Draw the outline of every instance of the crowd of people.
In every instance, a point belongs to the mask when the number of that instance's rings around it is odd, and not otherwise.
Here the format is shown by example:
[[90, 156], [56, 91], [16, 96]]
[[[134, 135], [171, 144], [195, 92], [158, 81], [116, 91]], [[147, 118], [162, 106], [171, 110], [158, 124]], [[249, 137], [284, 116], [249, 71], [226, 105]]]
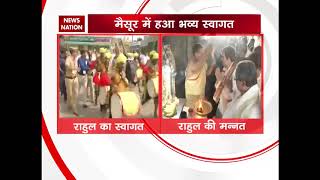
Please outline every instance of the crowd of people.
[[[144, 49], [128, 52], [124, 46], [121, 40], [115, 43], [113, 47], [108, 48], [90, 49], [80, 49], [73, 47], [66, 49], [62, 48], [60, 51], [60, 93], [65, 103], [67, 103], [68, 111], [76, 116], [86, 116], [86, 114], [79, 115], [79, 107], [85, 109], [89, 106], [100, 106], [100, 112], [96, 113], [102, 113], [103, 117], [112, 118], [135, 117], [140, 117], [143, 103], [150, 99], [154, 101], [153, 117], [157, 117], [158, 99], [158, 64], [159, 54], [154, 50], [144, 53]], [[138, 88], [138, 92], [134, 90]]]
[[199, 100], [204, 99], [210, 102], [212, 106], [212, 110], [208, 115], [209, 118], [215, 117], [220, 118], [261, 118], [261, 37], [255, 38], [244, 36], [237, 38], [232, 38], [226, 43], [219, 45], [213, 43], [209, 43], [205, 46], [200, 44], [194, 44], [192, 48], [192, 55], [188, 60], [188, 64], [186, 70], [185, 90], [186, 100], [186, 106], [195, 109], [194, 104]]

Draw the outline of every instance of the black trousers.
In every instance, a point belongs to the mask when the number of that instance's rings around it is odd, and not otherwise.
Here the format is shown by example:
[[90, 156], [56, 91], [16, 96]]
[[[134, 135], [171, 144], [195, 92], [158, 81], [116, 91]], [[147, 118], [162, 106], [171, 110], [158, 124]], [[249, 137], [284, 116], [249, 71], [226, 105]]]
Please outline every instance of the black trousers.
[[210, 118], [211, 118], [216, 115], [215, 107], [216, 105], [213, 100], [213, 96], [215, 92], [216, 89], [215, 88], [216, 79], [215, 75], [212, 74], [206, 77], [205, 94], [206, 99], [210, 102], [213, 108], [213, 110], [209, 113], [207, 117]]

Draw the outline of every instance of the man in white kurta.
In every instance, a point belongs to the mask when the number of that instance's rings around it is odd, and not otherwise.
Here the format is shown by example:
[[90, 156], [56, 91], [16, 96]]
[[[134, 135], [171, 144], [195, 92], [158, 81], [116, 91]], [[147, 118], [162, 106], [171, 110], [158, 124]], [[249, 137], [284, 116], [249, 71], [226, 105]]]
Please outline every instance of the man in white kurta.
[[236, 86], [240, 93], [240, 94], [233, 98], [231, 102], [227, 106], [223, 114], [223, 118], [260, 118], [261, 102], [260, 104], [259, 93], [260, 89], [257, 83], [257, 77], [256, 70], [255, 66], [253, 62], [248, 60], [245, 60], [238, 63], [235, 75]]
[[[236, 62], [235, 51], [234, 47], [228, 46], [224, 48], [223, 48], [221, 56], [222, 56], [222, 60], [223, 68], [221, 71], [219, 68], [216, 69], [215, 74], [217, 80], [216, 83], [216, 89], [217, 87], [217, 83], [223, 81], [225, 75], [225, 71], [230, 67], [232, 66], [236, 66]], [[236, 83], [234, 79], [235, 75], [235, 71], [234, 71], [231, 76], [232, 85], [231, 86], [225, 85], [219, 98], [220, 100], [218, 107], [220, 113], [223, 114], [226, 109], [226, 106], [236, 97], [240, 94], [236, 87]]]

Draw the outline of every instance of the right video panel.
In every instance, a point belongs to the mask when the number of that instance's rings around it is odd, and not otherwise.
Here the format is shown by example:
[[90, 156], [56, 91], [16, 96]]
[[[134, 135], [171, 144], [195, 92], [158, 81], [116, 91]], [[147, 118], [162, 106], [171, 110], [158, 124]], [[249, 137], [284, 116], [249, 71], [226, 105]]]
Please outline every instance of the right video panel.
[[262, 55], [261, 51], [263, 42], [261, 35], [249, 35], [247, 36], [163, 36], [162, 49], [162, 115], [164, 119], [179, 119], [183, 118], [198, 119], [216, 118], [223, 119], [257, 119], [262, 120], [263, 107], [262, 98], [263, 89], [261, 80], [262, 68]]

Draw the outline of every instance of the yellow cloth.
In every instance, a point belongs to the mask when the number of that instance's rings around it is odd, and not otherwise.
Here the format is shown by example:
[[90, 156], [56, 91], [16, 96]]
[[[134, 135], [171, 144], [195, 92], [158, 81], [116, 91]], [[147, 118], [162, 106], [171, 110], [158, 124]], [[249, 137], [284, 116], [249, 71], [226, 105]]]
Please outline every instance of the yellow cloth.
[[150, 51], [149, 55], [151, 56], [153, 54], [157, 52], [155, 50], [151, 50], [153, 51]]
[[105, 58], [110, 59], [111, 59], [112, 55], [110, 52], [106, 52], [104, 55]]
[[[200, 98], [204, 97], [205, 93], [206, 75], [207, 68], [207, 64], [204, 64], [204, 65], [198, 75], [197, 78], [193, 79], [195, 77], [193, 76], [191, 80], [190, 78], [186, 77], [185, 86], [186, 99], [187, 103], [185, 104], [189, 104], [189, 105], [194, 103], [194, 101], [196, 102], [198, 98]], [[187, 98], [189, 97], [197, 97], [195, 98]], [[191, 101], [193, 102], [190, 102]]]
[[153, 53], [150, 59], [159, 59], [159, 54], [157, 53]]
[[99, 53], [106, 53], [107, 51], [107, 49], [105, 48], [100, 48], [99, 51]]
[[136, 75], [138, 79], [141, 79], [143, 76], [143, 70], [140, 68], [139, 67], [136, 71]]
[[186, 101], [185, 106], [191, 108], [191, 109], [195, 109], [195, 105], [197, 101], [198, 102], [200, 99], [204, 98], [199, 95], [188, 95], [187, 93], [186, 97]]
[[155, 88], [155, 92], [158, 96], [159, 82], [159, 78], [157, 75], [156, 77], [151, 79], [153, 82]]
[[122, 63], [120, 62], [125, 63], [126, 63], [127, 57], [122, 53], [120, 54], [119, 54], [116, 60], [116, 63]]
[[136, 57], [139, 57], [139, 54], [137, 52], [133, 54], [135, 58]]
[[150, 52], [149, 55], [150, 55], [150, 59], [158, 59], [159, 58], [159, 54], [155, 51], [154, 50]]
[[140, 106], [140, 101], [136, 94], [134, 92], [130, 91], [125, 91], [123, 92], [118, 92], [118, 94], [121, 100], [122, 104], [123, 111], [126, 116], [134, 116], [134, 115], [138, 114]]
[[130, 58], [134, 58], [134, 54], [132, 53], [127, 53], [127, 57]]

